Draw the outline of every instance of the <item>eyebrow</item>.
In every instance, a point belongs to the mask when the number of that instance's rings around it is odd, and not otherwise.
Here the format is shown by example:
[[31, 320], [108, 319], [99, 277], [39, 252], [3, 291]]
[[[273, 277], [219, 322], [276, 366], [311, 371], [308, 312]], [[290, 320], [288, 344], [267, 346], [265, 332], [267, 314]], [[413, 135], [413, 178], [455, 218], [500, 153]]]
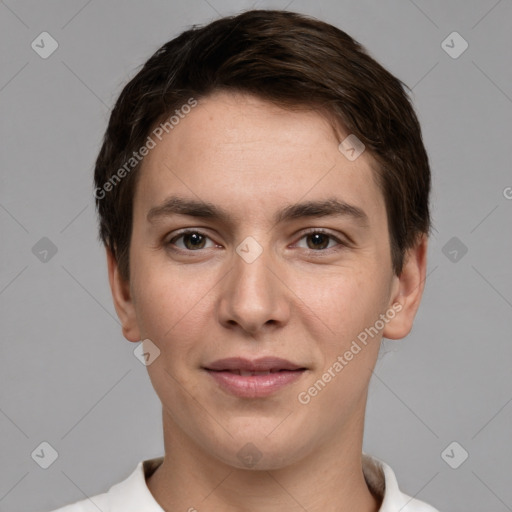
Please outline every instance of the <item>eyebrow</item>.
[[[368, 215], [360, 208], [337, 198], [331, 198], [324, 200], [308, 201], [289, 205], [275, 213], [273, 220], [275, 224], [297, 219], [332, 216], [345, 217], [350, 217], [357, 221], [364, 226], [368, 225]], [[220, 207], [208, 202], [176, 196], [171, 196], [161, 204], [150, 209], [147, 215], [147, 220], [152, 223], [162, 218], [178, 215], [185, 215], [203, 219], [217, 220], [230, 224], [232, 217], [229, 212]]]

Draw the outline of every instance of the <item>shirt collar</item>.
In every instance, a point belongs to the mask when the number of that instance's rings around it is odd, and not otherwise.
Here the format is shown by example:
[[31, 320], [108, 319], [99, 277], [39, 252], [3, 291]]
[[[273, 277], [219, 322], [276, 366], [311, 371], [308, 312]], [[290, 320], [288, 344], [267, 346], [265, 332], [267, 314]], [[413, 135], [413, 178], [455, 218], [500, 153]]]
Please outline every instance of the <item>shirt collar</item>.
[[421, 501], [411, 497], [401, 492], [394, 472], [391, 467], [384, 462], [363, 452], [363, 473], [367, 484], [371, 492], [381, 500], [381, 505], [378, 512], [440, 512], [427, 504]]
[[[392, 469], [384, 462], [363, 452], [363, 473], [370, 491], [382, 502], [379, 512], [432, 512], [439, 511], [420, 501], [403, 494], [399, 489], [396, 477]], [[164, 457], [153, 458], [139, 462], [132, 474], [125, 480], [111, 487], [108, 492], [111, 512], [139, 512], [143, 510], [147, 512], [164, 512], [147, 487], [146, 481], [163, 461]]]
[[113, 512], [140, 512], [142, 509], [145, 512], [165, 512], [154, 498], [146, 484], [146, 480], [157, 468], [163, 462], [164, 456], [139, 462], [132, 474], [125, 480], [112, 486], [108, 491], [110, 510]]

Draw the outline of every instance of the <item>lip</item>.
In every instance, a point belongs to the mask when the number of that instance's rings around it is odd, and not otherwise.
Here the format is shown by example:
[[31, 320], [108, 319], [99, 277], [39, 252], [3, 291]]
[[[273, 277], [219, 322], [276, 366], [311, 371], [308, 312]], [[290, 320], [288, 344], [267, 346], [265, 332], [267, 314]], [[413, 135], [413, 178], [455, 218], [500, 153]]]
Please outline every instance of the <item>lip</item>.
[[[235, 396], [247, 398], [255, 398], [269, 396], [298, 380], [306, 370], [306, 368], [284, 359], [273, 357], [267, 357], [251, 360], [239, 357], [218, 360], [202, 368], [217, 382], [223, 390]], [[240, 372], [270, 372], [254, 375], [241, 375]]]
[[260, 371], [298, 370], [300, 369], [304, 369], [304, 367], [293, 363], [284, 359], [276, 357], [264, 357], [252, 360], [241, 357], [234, 357], [217, 360], [205, 366], [204, 369], [220, 371], [227, 370]]

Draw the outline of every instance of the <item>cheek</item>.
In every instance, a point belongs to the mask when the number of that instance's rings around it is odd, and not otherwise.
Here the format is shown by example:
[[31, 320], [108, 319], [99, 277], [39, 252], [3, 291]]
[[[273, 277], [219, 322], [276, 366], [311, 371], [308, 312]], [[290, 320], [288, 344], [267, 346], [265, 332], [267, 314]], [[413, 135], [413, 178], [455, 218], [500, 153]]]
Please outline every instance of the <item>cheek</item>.
[[190, 284], [190, 278], [177, 278], [175, 273], [163, 279], [165, 274], [153, 267], [153, 271], [137, 276], [136, 285], [136, 310], [137, 320], [143, 339], [150, 339], [160, 350], [159, 356], [147, 368], [153, 387], [164, 405], [174, 404], [171, 410], [185, 409], [190, 406], [187, 401], [188, 393], [183, 394], [184, 385], [189, 393], [196, 393], [196, 384], [191, 377], [191, 369], [200, 359], [201, 344], [197, 342], [208, 332], [205, 320], [212, 317], [205, 311], [209, 308], [208, 297], [203, 290]]
[[132, 290], [138, 326], [141, 331], [141, 335], [160, 345], [167, 332], [171, 333], [174, 326], [184, 314], [185, 303], [186, 299], [179, 291], [180, 287], [178, 283], [174, 283], [168, 274], [155, 266], [153, 261], [138, 254], [133, 254], [132, 258], [134, 271], [132, 273], [133, 285]]
[[385, 280], [384, 273], [378, 270], [377, 266], [367, 261], [358, 266], [342, 267], [333, 268], [331, 272], [307, 276], [304, 272], [296, 281], [295, 289], [298, 290], [297, 294], [311, 310], [316, 321], [324, 325], [329, 345], [338, 348], [340, 343], [349, 343], [364, 328], [374, 324], [386, 305], [388, 286]]
[[320, 292], [309, 294], [308, 299], [311, 308], [318, 312], [318, 316], [327, 327], [316, 340], [320, 364], [308, 384], [301, 390], [312, 400], [307, 407], [310, 413], [319, 418], [325, 418], [325, 411], [333, 411], [332, 416], [328, 423], [333, 426], [346, 419], [363, 401], [379, 351], [380, 341], [380, 334], [371, 329], [385, 310], [387, 295], [387, 287], [384, 274], [369, 265], [362, 271], [344, 270], [337, 273], [337, 278], [331, 277]]
[[135, 307], [138, 325], [142, 336], [149, 339], [159, 347], [168, 364], [174, 367], [178, 366], [177, 362], [186, 360], [192, 350], [198, 350], [197, 341], [208, 331], [206, 323], [211, 317], [211, 297], [207, 292], [212, 288], [214, 283], [208, 283], [189, 268], [175, 268], [171, 270], [163, 265], [148, 260], [139, 264], [138, 268], [142, 270], [134, 275], [134, 285]]

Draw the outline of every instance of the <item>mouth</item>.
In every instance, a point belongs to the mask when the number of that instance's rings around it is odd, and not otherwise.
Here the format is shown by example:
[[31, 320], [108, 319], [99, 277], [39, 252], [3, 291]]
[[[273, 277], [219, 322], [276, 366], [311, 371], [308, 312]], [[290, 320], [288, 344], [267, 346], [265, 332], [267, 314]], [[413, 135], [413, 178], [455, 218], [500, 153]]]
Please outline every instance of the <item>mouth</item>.
[[249, 372], [254, 373], [263, 373], [267, 372], [274, 373], [281, 371], [293, 371], [307, 368], [300, 365], [278, 357], [264, 357], [253, 360], [241, 357], [232, 357], [217, 360], [203, 367], [208, 370], [217, 371]]
[[268, 396], [276, 393], [285, 387], [295, 382], [306, 372], [307, 368], [280, 358], [268, 357], [254, 360], [239, 358], [233, 358], [218, 360], [202, 368], [213, 378], [223, 391], [236, 396], [246, 398], [256, 398]]
[[227, 370], [214, 370], [207, 368], [207, 370], [217, 372], [228, 372], [237, 375], [246, 376], [244, 377], [251, 376], [267, 375], [271, 374], [283, 372], [292, 372], [304, 370], [304, 369], [291, 370], [283, 369], [273, 369], [265, 371], [250, 371], [241, 369]]

